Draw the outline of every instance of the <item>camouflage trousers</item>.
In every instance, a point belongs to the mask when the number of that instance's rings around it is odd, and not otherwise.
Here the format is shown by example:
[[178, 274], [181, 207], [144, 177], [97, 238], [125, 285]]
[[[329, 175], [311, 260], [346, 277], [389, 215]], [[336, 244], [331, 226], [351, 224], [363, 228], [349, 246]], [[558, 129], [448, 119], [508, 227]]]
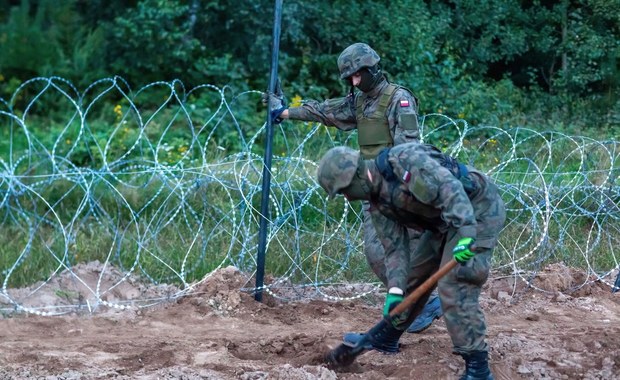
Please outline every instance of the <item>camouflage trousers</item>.
[[[370, 206], [369, 202], [363, 201], [363, 238], [364, 240], [363, 251], [366, 258], [367, 262], [372, 270], [385, 286], [387, 286], [387, 279], [385, 263], [385, 253], [384, 248], [378, 236], [369, 211]], [[411, 252], [414, 253], [418, 243], [418, 240], [421, 234], [418, 230], [408, 229], [408, 233], [410, 239], [409, 243], [411, 248]]]
[[[433, 291], [438, 291], [446, 325], [453, 344], [453, 352], [457, 354], [465, 354], [477, 351], [488, 351], [488, 345], [486, 341], [486, 324], [484, 315], [479, 305], [479, 298], [482, 286], [488, 278], [493, 248], [477, 247], [475, 256], [465, 264], [459, 265], [438, 282], [437, 289], [430, 290], [406, 311], [395, 328], [405, 330], [421, 312]], [[446, 233], [436, 233], [426, 231], [420, 235], [416, 230], [409, 229], [412, 254], [409, 259], [409, 265], [406, 294], [411, 293], [442, 266], [453, 258], [452, 250], [459, 240], [455, 230], [450, 230]], [[367, 204], [364, 204], [364, 252], [367, 260], [373, 271], [383, 283], [387, 284], [384, 249], [376, 233], [368, 212]], [[504, 220], [498, 220], [502, 225]]]
[[[373, 272], [387, 288], [388, 285], [385, 262], [385, 250], [378, 236], [369, 211], [370, 205], [368, 202], [363, 202], [364, 232], [364, 254], [369, 265]], [[415, 319], [415, 317], [421, 313], [426, 303], [435, 290], [433, 290], [419, 299], [408, 312], [404, 322], [399, 325], [399, 329], [406, 329]], [[407, 229], [409, 237], [409, 244], [411, 254], [415, 254], [421, 235], [420, 231], [412, 229]], [[414, 288], [409, 287], [412, 292]], [[406, 295], [410, 292], [406, 290]], [[379, 217], [377, 214], [375, 218]]]
[[[482, 286], [488, 278], [493, 248], [476, 248], [476, 255], [465, 264], [460, 264], [439, 281], [437, 287], [447, 329], [453, 344], [453, 352], [459, 354], [465, 354], [477, 351], [488, 351], [488, 346], [486, 340], [486, 324], [484, 316], [479, 304], [479, 298]], [[444, 265], [452, 259], [452, 251], [459, 238], [454, 230], [450, 230], [447, 234], [433, 233], [427, 230], [421, 237], [417, 251], [410, 263], [407, 294], [409, 294], [436, 271], [440, 266]], [[417, 315], [426, 301], [425, 297], [412, 306], [403, 325], [407, 326]]]
[[[459, 264], [438, 282], [437, 288], [447, 329], [452, 340], [454, 354], [468, 354], [478, 351], [489, 351], [486, 339], [486, 322], [479, 304], [480, 293], [483, 285], [488, 279], [492, 254], [506, 219], [505, 205], [498, 194], [496, 186], [491, 183], [486, 183], [471, 200], [476, 211], [477, 227], [477, 238], [475, 244], [475, 256], [464, 264]], [[454, 258], [452, 252], [461, 237], [453, 227], [446, 230], [436, 231], [426, 230], [419, 238], [414, 248], [409, 248], [411, 253], [408, 258], [407, 270], [403, 272], [406, 277], [406, 286], [405, 295], [410, 294], [442, 266]], [[433, 290], [429, 291], [393, 322], [396, 328], [400, 330], [406, 329], [422, 310]]]

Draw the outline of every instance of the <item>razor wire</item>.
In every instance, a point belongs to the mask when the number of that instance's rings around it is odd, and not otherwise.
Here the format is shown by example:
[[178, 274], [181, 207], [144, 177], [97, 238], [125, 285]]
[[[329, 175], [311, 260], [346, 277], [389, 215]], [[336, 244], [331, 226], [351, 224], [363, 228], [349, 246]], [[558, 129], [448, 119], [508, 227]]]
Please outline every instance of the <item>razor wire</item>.
[[[118, 308], [147, 304], [184, 295], [221, 267], [232, 265], [246, 274], [249, 284], [256, 269], [262, 165], [261, 146], [265, 129], [260, 91], [234, 92], [232, 88], [206, 84], [187, 90], [180, 81], [154, 82], [135, 91], [119, 77], [101, 79], [80, 92], [72, 83], [57, 77], [26, 80], [7, 100], [0, 98], [0, 223], [4, 237], [0, 247], [0, 308], [52, 315], [83, 307], [92, 312], [100, 305]], [[439, 113], [421, 116], [421, 139], [488, 173], [497, 183], [509, 215], [494, 256], [493, 269], [536, 288], [535, 275], [551, 262], [586, 270], [582, 283], [570, 284], [574, 290], [596, 281], [612, 287], [619, 268], [618, 238], [619, 162], [618, 141], [583, 137], [522, 127], [471, 126], [464, 120], [455, 120]], [[356, 136], [317, 124], [287, 121], [276, 126], [271, 188], [265, 292], [281, 299], [322, 298], [337, 300], [356, 298], [374, 292], [380, 287], [364, 261], [361, 205], [348, 203], [342, 196], [330, 202], [314, 178], [320, 155], [335, 145], [355, 145]], [[160, 290], [150, 293], [142, 282]]]

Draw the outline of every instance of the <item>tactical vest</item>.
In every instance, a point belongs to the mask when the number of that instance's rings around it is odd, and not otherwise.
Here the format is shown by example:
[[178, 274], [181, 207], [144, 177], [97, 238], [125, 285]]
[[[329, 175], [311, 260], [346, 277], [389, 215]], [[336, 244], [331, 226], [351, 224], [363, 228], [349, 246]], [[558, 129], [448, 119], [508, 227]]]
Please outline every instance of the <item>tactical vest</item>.
[[356, 117], [358, 133], [358, 141], [360, 148], [360, 153], [364, 159], [374, 159], [383, 148], [394, 146], [394, 142], [385, 113], [393, 95], [400, 86], [389, 83], [386, 88], [380, 96], [376, 110], [371, 115], [363, 116], [363, 103], [367, 99], [367, 95], [363, 93], [358, 96], [356, 100]]

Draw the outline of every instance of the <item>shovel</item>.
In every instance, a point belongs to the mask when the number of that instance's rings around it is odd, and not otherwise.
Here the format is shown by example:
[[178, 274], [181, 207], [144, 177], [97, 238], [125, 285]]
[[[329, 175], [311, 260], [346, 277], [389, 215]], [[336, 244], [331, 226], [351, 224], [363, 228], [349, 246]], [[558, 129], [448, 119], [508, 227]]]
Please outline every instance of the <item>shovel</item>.
[[[389, 315], [379, 322], [379, 324], [390, 323], [393, 317], [409, 309], [411, 305], [418, 301], [418, 299], [430, 290], [444, 276], [458, 264], [456, 260], [453, 259], [441, 267], [430, 277], [419, 286], [400, 303], [395, 308], [390, 311]], [[343, 343], [327, 353], [324, 357], [324, 361], [332, 368], [339, 368], [351, 365], [359, 355], [365, 351], [363, 340], [360, 340], [354, 347]]]

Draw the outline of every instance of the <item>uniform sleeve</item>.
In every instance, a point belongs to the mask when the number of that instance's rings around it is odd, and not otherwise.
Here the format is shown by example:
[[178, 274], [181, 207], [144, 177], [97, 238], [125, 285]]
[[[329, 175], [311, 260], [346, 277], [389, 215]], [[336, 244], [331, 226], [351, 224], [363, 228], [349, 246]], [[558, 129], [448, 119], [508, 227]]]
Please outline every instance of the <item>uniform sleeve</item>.
[[289, 119], [293, 120], [314, 121], [319, 122], [327, 126], [335, 127], [345, 131], [351, 130], [357, 128], [356, 118], [353, 105], [354, 100], [353, 95], [341, 98], [329, 99], [322, 102], [311, 100], [304, 101], [301, 106], [289, 108]]
[[403, 290], [407, 290], [407, 283], [410, 252], [408, 231], [405, 226], [386, 217], [377, 210], [372, 207], [370, 211], [373, 224], [377, 233], [377, 236], [380, 240], [384, 248], [385, 255], [384, 262], [386, 270], [387, 285], [388, 289], [392, 287], [397, 287]]
[[406, 183], [410, 192], [421, 202], [440, 210], [442, 220], [452, 228], [456, 229], [460, 237], [467, 237], [476, 238], [476, 230], [477, 224], [473, 207], [460, 181], [447, 169], [442, 166], [428, 155], [422, 152], [417, 152], [406, 156], [404, 160], [399, 158], [397, 165], [399, 178], [406, 178], [405, 169], [411, 173], [410, 178]]
[[403, 88], [399, 88], [395, 93], [388, 108], [388, 121], [395, 145], [412, 142], [420, 142], [420, 135], [418, 121], [417, 104], [415, 99], [411, 93]]

